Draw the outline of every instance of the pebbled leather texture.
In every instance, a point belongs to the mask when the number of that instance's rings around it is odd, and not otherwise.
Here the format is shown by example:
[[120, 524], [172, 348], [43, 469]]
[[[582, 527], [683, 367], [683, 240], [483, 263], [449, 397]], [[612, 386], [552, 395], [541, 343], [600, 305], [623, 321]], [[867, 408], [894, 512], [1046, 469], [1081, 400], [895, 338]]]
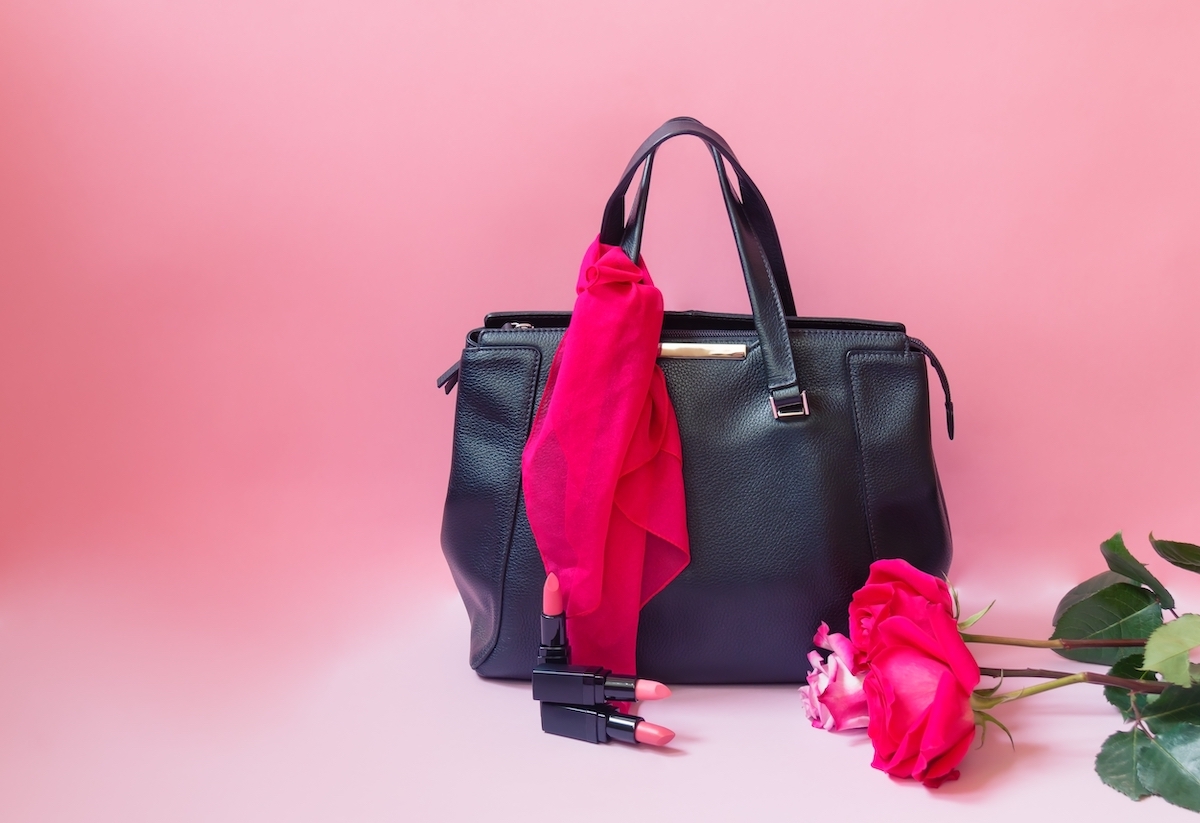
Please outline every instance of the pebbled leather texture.
[[928, 388], [924, 355], [918, 351], [893, 352], [851, 351], [847, 356], [854, 403], [854, 417], [862, 464], [863, 493], [874, 559], [901, 557], [919, 567], [935, 567], [942, 561], [944, 548], [936, 542], [927, 542], [926, 535], [950, 532], [939, 480], [932, 458]]
[[[845, 632], [847, 603], [877, 556], [902, 556], [930, 573], [942, 574], [950, 564], [951, 540], [930, 444], [928, 384], [923, 356], [899, 327], [791, 329], [790, 348], [796, 362], [802, 364], [812, 415], [799, 420], [776, 421], [769, 410], [763, 350], [747, 316], [740, 331], [666, 330], [664, 340], [719, 340], [748, 344], [745, 360], [660, 360], [681, 427], [692, 564], [643, 609], [638, 641], [638, 675], [675, 683], [800, 682], [807, 672], [806, 654], [819, 621]], [[520, 500], [498, 490], [520, 490], [518, 440], [522, 445], [564, 328], [482, 329], [472, 331], [462, 360], [459, 401], [446, 518], [442, 544], [458, 581], [472, 624], [470, 662], [482, 676], [527, 679], [536, 659], [541, 585], [545, 573]], [[664, 326], [680, 325], [686, 315], [669, 315]], [[527, 401], [524, 388], [533, 381], [538, 389]], [[525, 428], [518, 438], [512, 427], [523, 419]], [[483, 436], [486, 450], [468, 444]], [[508, 404], [500, 415], [490, 403]], [[511, 353], [537, 351], [518, 360]]]
[[443, 520], [441, 540], [448, 564], [471, 618], [471, 666], [480, 667], [492, 650], [502, 618], [507, 558], [520, 498], [520, 458], [531, 425], [541, 354], [540, 347], [500, 346], [492, 348], [474, 347], [465, 350], [461, 360], [452, 455], [452, 468]]

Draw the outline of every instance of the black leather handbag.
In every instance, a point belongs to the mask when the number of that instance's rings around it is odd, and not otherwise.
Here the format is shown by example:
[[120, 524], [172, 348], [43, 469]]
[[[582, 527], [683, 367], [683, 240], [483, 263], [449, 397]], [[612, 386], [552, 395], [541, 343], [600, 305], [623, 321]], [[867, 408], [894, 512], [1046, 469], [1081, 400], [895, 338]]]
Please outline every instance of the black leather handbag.
[[[953, 415], [945, 374], [931, 352], [899, 323], [798, 317], [775, 226], [765, 201], [722, 137], [691, 118], [675, 118], [651, 135], [631, 160], [604, 212], [600, 239], [638, 258], [654, 151], [665, 141], [682, 134], [702, 138], [714, 157], [749, 293], [753, 315], [666, 312], [659, 360], [677, 416], [681, 439], [691, 561], [681, 574], [642, 609], [637, 645], [638, 675], [673, 683], [799, 682], [805, 679], [814, 630], [822, 620], [844, 633], [849, 599], [878, 558], [901, 557], [929, 573], [944, 574], [951, 557], [951, 534], [932, 450], [926, 356], [940, 374], [951, 438]], [[452, 461], [442, 531], [442, 547], [470, 618], [470, 664], [482, 677], [529, 678], [537, 653], [540, 594], [545, 572], [526, 517], [521, 490], [521, 456], [553, 356], [570, 320], [570, 313], [492, 313], [468, 335], [461, 360], [437, 382], [448, 393], [458, 385]], [[624, 197], [640, 165], [644, 173], [627, 222]], [[725, 164], [735, 173], [740, 195], [735, 195]]]

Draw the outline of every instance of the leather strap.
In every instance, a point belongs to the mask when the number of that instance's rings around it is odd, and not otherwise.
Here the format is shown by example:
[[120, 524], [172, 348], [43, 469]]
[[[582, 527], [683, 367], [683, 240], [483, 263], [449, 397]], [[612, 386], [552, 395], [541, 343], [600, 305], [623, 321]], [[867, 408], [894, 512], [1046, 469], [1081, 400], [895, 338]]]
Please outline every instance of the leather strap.
[[[661, 144], [677, 136], [689, 135], [698, 137], [711, 147], [715, 146], [730, 163], [738, 177], [742, 206], [750, 227], [758, 238], [765, 254], [786, 315], [796, 316], [797, 312], [776, 226], [764, 197], [737, 160], [727, 142], [717, 133], [694, 118], [677, 117], [669, 120], [644, 141], [628, 163], [620, 183], [606, 205], [600, 236], [603, 242], [612, 245], [630, 243], [631, 259], [636, 260], [640, 250], [646, 200], [648, 196], [649, 170], [655, 152]], [[645, 162], [646, 166], [630, 217], [630, 225], [625, 225], [625, 196], [637, 166]], [[723, 166], [717, 166], [720, 174], [726, 174]]]
[[624, 228], [621, 244], [623, 250], [632, 261], [640, 261], [640, 249], [643, 233], [654, 156], [653, 152], [646, 157], [643, 166], [643, 172], [628, 223]]
[[[635, 154], [607, 205], [600, 240], [609, 245], [620, 245], [631, 236], [638, 239], [625, 251], [638, 251], [654, 150], [664, 141], [683, 134], [698, 136], [706, 142], [716, 165], [723, 198], [726, 204], [747, 287], [754, 322], [764, 360], [772, 411], [776, 419], [808, 415], [807, 396], [798, 384], [782, 295], [763, 245], [751, 225], [743, 203], [734, 194], [723, 163], [728, 162], [737, 174], [744, 193], [751, 191], [753, 185], [720, 137], [694, 120], [678, 119], [668, 122], [650, 137]], [[628, 229], [624, 224], [624, 196], [638, 167], [644, 162], [643, 178]], [[605, 231], [616, 232], [606, 236]]]
[[718, 148], [710, 143], [710, 151], [718, 168], [722, 193], [730, 207], [729, 213], [735, 239], [747, 284], [754, 321], [764, 359], [772, 408], [777, 419], [788, 411], [803, 407], [803, 416], [808, 414], [807, 398], [798, 383], [785, 314], [775, 280], [771, 276], [765, 253], [733, 193], [722, 166], [722, 156]]

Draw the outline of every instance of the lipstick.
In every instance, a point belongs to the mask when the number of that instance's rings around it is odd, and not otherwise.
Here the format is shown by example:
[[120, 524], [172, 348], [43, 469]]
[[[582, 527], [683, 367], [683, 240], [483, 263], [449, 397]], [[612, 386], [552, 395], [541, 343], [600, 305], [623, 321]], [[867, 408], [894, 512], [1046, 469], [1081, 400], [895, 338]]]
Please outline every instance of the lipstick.
[[566, 632], [566, 623], [560, 586], [557, 576], [552, 572], [547, 575], [543, 590], [543, 602], [540, 620], [540, 643], [537, 663], [539, 667], [547, 664], [560, 665], [568, 665], [570, 658], [570, 650]]
[[570, 666], [570, 650], [566, 632], [566, 624], [560, 585], [556, 575], [550, 572], [545, 580], [540, 625], [541, 642], [539, 647], [538, 664], [532, 674], [534, 700], [556, 703], [587, 705], [599, 705], [609, 701], [638, 701], [662, 699], [671, 695], [670, 689], [662, 683], [613, 673], [603, 667]]
[[541, 707], [542, 731], [592, 743], [606, 743], [612, 740], [633, 744], [638, 743], [655, 746], [664, 746], [674, 738], [674, 732], [636, 716], [623, 714], [609, 708], [594, 706], [590, 707], [558, 704], [542, 702]]
[[536, 667], [532, 674], [533, 699], [545, 702], [586, 705], [591, 704], [598, 705], [610, 701], [638, 701], [664, 699], [672, 693], [666, 685], [653, 680], [641, 679], [626, 675], [616, 675], [604, 668], [567, 665], [547, 664]]

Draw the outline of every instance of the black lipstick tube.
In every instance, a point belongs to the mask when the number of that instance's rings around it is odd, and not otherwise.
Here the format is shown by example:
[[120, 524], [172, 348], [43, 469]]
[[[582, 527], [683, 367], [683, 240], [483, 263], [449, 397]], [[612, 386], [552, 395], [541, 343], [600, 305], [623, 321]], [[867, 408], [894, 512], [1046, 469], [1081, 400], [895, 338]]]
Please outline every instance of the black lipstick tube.
[[615, 675], [605, 668], [565, 665], [547, 664], [536, 667], [532, 674], [532, 691], [534, 700], [553, 703], [585, 705], [599, 705], [611, 700], [622, 701], [636, 701], [636, 680], [634, 676]]
[[570, 660], [570, 649], [567, 636], [565, 614], [549, 615], [542, 613], [540, 617], [540, 644], [537, 662], [539, 667], [548, 665], [566, 666]]
[[542, 731], [592, 743], [606, 743], [613, 740], [629, 743], [637, 743], [636, 730], [639, 723], [643, 722], [643, 718], [600, 708], [557, 704], [542, 702], [541, 707]]

